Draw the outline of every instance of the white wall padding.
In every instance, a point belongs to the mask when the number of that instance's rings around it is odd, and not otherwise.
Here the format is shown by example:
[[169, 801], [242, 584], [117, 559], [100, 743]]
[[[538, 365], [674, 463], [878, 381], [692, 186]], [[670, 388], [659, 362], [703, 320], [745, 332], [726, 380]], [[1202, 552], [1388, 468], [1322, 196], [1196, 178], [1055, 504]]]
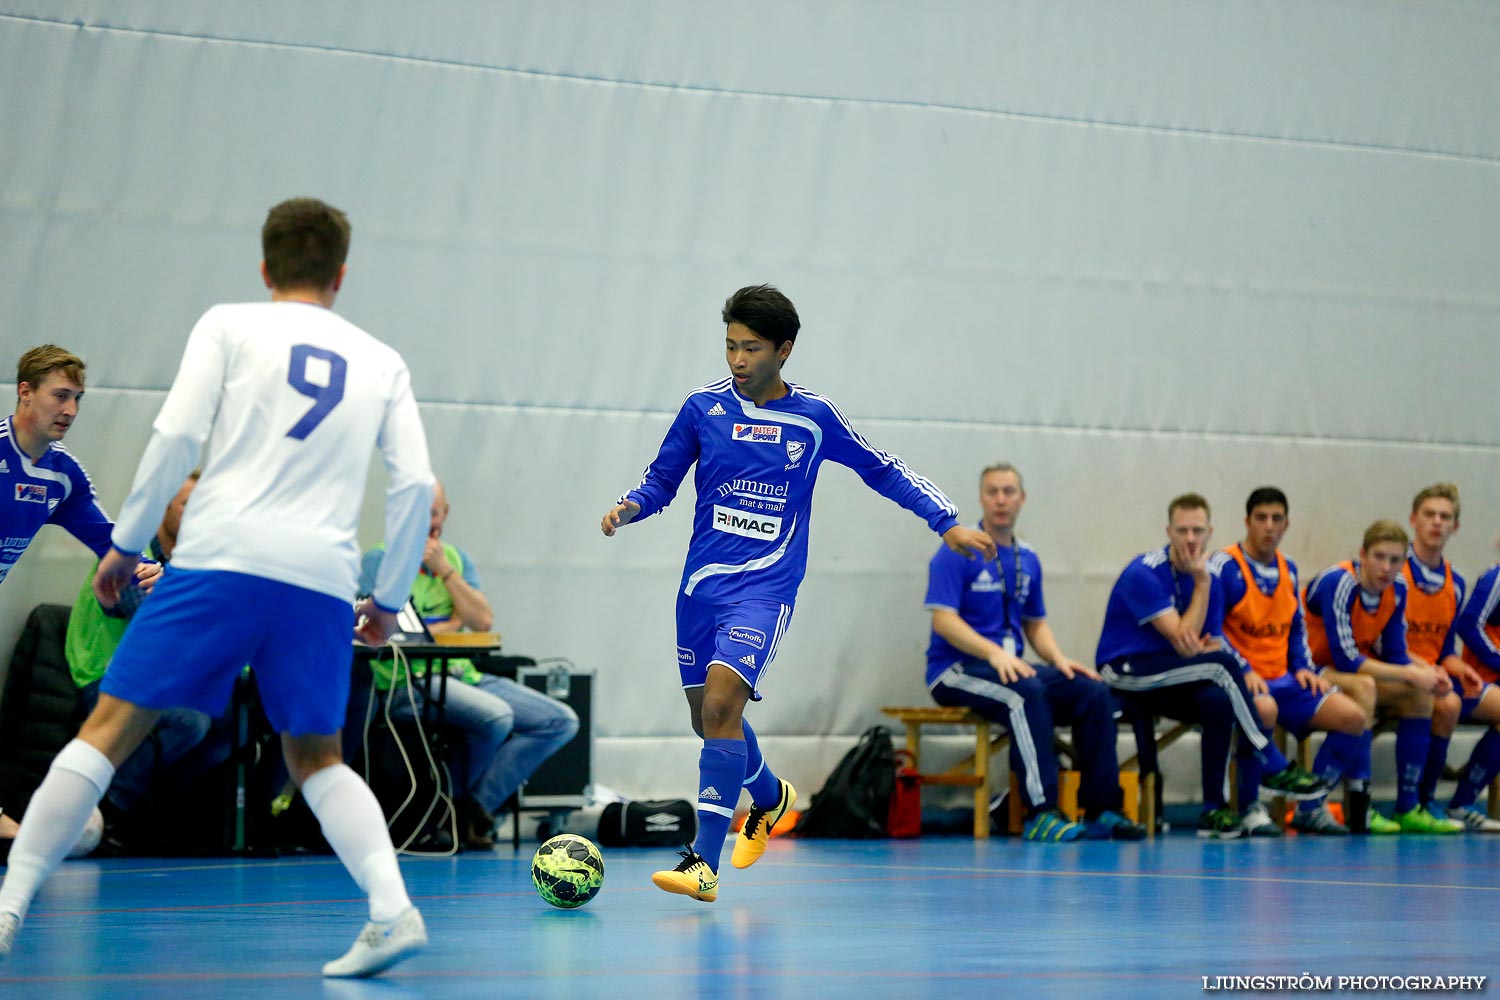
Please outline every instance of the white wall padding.
[[[1091, 656], [1110, 582], [1131, 555], [1159, 543], [1169, 496], [1195, 488], [1215, 502], [1220, 542], [1234, 540], [1247, 490], [1272, 481], [1292, 495], [1289, 553], [1310, 571], [1349, 554], [1370, 519], [1404, 516], [1412, 493], [1439, 478], [1465, 489], [1464, 525], [1451, 554], [1471, 578], [1489, 563], [1500, 522], [1500, 424], [1489, 416], [1500, 364], [1500, 117], [1500, 9], [1487, 2], [1264, 2], [760, 3], [455, 2], [441, 5], [11, 0], [0, 19], [0, 329], [8, 359], [35, 342], [59, 341], [88, 359], [90, 394], [69, 442], [117, 508], [192, 321], [213, 301], [259, 299], [257, 230], [271, 202], [314, 193], [349, 211], [356, 235], [341, 311], [406, 354], [454, 512], [449, 535], [477, 558], [511, 651], [566, 656], [600, 671], [600, 781], [640, 796], [689, 793], [692, 740], [665, 766], [662, 741], [689, 736], [673, 667], [672, 599], [688, 534], [691, 484], [667, 515], [603, 540], [596, 523], [613, 498], [637, 480], [685, 392], [721, 374], [719, 303], [737, 286], [770, 280], [797, 302], [805, 327], [787, 376], [833, 397], [866, 435], [939, 483], [973, 518], [977, 470], [997, 458], [1021, 465], [1031, 494], [1021, 531], [1043, 554], [1053, 625], [1072, 656]], [[891, 701], [921, 702], [925, 563], [938, 539], [841, 468], [821, 482], [808, 579], [763, 704], [750, 710], [777, 767], [815, 790], [840, 747]], [[88, 562], [78, 545], [49, 529], [0, 591], [0, 647], [36, 601], [70, 599]], [[371, 544], [379, 539], [378, 475], [362, 518]]]

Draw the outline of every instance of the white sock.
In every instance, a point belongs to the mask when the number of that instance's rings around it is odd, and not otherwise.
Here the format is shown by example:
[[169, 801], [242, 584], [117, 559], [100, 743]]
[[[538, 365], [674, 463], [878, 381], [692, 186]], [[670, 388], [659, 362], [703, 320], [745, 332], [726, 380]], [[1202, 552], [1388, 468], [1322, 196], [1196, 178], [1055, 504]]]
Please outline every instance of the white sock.
[[376, 797], [355, 771], [341, 763], [320, 769], [303, 782], [301, 789], [304, 799], [320, 823], [323, 835], [358, 885], [369, 897], [371, 921], [390, 921], [412, 905], [403, 881], [384, 815]]
[[20, 831], [11, 848], [6, 876], [0, 887], [0, 910], [24, 919], [35, 893], [73, 846], [113, 778], [115, 769], [106, 756], [90, 744], [75, 738], [60, 751], [30, 802], [22, 819]]

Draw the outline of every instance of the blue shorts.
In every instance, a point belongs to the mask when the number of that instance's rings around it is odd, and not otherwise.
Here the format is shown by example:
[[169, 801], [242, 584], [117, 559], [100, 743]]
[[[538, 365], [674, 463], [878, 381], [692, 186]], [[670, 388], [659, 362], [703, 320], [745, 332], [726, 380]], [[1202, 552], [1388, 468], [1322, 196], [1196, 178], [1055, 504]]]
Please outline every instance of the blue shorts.
[[[1462, 700], [1459, 721], [1468, 721], [1490, 689], [1496, 685], [1486, 682], [1482, 688], [1479, 695], [1473, 698], [1463, 697], [1460, 690]], [[1457, 690], [1458, 685], [1454, 684]]]
[[686, 688], [703, 687], [711, 663], [721, 663], [739, 675], [751, 689], [753, 700], [760, 700], [758, 685], [771, 663], [792, 617], [793, 607], [769, 600], [747, 600], [724, 605], [709, 604], [679, 593], [676, 609], [678, 663], [682, 686]]
[[1281, 677], [1267, 681], [1268, 690], [1278, 706], [1277, 724], [1300, 739], [1310, 731], [1312, 718], [1328, 697], [1328, 693], [1318, 693], [1304, 688], [1296, 679], [1295, 675], [1289, 671]]
[[140, 706], [156, 709], [192, 708], [218, 718], [228, 705], [236, 678], [247, 663], [254, 671], [266, 717], [277, 732], [299, 735], [337, 733], [343, 724], [349, 692], [352, 655], [353, 605], [326, 594], [248, 574], [224, 571], [186, 570], [169, 566], [126, 630], [101, 683], [101, 692]]

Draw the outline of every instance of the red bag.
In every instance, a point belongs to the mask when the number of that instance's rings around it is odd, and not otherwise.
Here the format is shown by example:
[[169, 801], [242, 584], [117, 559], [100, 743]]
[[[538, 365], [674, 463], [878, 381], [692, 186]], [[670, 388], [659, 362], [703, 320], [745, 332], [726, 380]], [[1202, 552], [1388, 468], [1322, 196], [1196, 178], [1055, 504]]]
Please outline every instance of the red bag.
[[921, 776], [915, 768], [915, 759], [909, 750], [896, 751], [896, 769], [894, 787], [890, 798], [887, 827], [888, 835], [893, 838], [915, 838], [921, 835]]

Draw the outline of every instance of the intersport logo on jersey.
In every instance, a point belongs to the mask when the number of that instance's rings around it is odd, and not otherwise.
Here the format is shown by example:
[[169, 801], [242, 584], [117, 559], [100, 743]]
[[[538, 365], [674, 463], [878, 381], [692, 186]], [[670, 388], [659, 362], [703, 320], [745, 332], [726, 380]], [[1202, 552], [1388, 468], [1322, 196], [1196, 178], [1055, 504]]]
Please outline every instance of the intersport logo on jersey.
[[782, 518], [761, 513], [744, 511], [719, 505], [713, 505], [713, 527], [717, 530], [746, 537], [764, 540], [773, 540], [780, 536]]
[[734, 440], [760, 443], [781, 444], [782, 427], [777, 425], [745, 424], [735, 423], [733, 436]]

